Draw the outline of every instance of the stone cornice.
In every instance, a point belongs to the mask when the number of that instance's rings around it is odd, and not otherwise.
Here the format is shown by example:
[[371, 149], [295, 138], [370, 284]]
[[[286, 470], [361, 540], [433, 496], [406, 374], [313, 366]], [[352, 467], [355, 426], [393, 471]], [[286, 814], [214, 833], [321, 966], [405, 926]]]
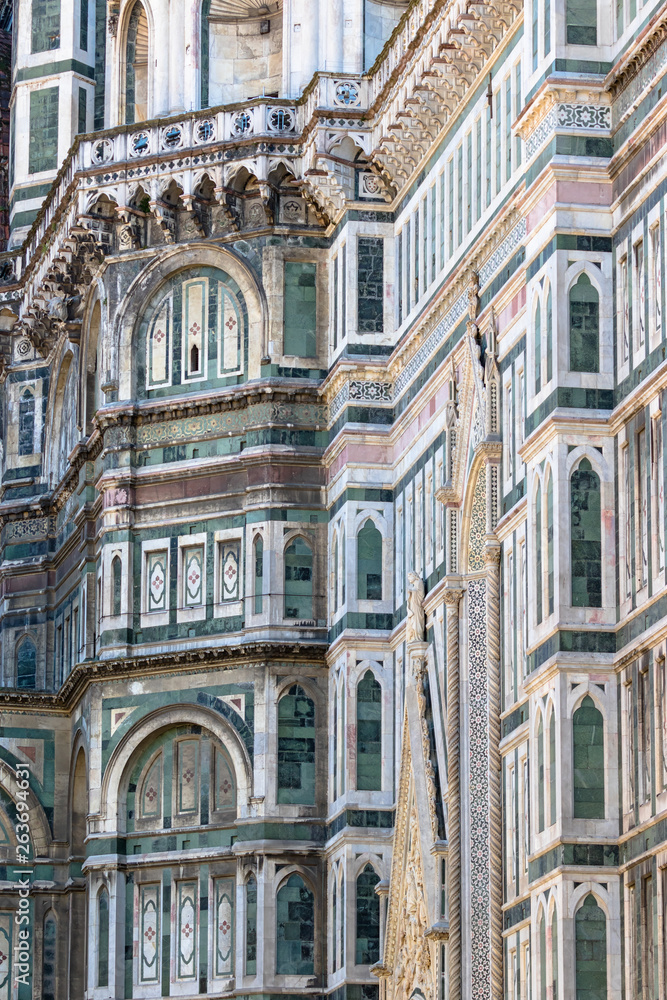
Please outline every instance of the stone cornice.
[[191, 674], [199, 668], [203, 670], [239, 668], [266, 667], [268, 661], [272, 666], [285, 660], [288, 667], [300, 664], [308, 664], [314, 667], [326, 667], [326, 647], [324, 643], [308, 645], [304, 643], [252, 642], [242, 644], [183, 650], [177, 652], [135, 656], [130, 658], [89, 661], [77, 664], [56, 694], [34, 691], [0, 690], [0, 709], [4, 712], [23, 712], [68, 713], [92, 684], [128, 679], [138, 675], [147, 676]]
[[664, 9], [654, 16], [620, 60], [608, 74], [605, 80], [605, 87], [615, 100], [636, 75], [659, 47], [667, 38], [667, 10]]

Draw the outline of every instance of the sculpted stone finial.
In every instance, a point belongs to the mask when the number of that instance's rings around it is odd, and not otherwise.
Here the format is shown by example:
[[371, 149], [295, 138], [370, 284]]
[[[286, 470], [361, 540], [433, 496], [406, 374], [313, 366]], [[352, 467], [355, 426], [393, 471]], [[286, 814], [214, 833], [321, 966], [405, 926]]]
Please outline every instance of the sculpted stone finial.
[[425, 587], [422, 578], [412, 570], [408, 575], [409, 586], [407, 604], [406, 642], [424, 642], [425, 624], [425, 614], [424, 609]]

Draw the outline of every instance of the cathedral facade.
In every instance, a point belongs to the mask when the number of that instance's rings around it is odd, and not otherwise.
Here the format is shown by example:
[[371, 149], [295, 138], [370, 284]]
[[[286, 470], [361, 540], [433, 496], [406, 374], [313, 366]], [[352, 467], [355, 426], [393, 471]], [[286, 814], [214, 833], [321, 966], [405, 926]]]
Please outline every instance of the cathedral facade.
[[665, 559], [665, 414], [667, 407], [667, 3], [645, 0], [19, 0], [0, 9], [12, 46], [7, 200], [11, 235], [0, 259], [0, 1000], [149, 1000], [156, 997], [351, 1000], [659, 1000], [667, 995], [667, 569]]

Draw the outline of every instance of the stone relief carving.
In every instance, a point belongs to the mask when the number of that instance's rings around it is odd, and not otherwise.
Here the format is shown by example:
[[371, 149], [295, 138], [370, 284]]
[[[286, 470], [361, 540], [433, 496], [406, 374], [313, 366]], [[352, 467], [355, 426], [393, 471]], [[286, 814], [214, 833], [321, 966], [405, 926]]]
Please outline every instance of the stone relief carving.
[[405, 868], [405, 876], [402, 895], [404, 902], [402, 918], [397, 937], [393, 1000], [408, 1000], [415, 989], [419, 989], [427, 1000], [432, 1000], [433, 995], [432, 984], [430, 947], [425, 935], [428, 929], [428, 923], [422, 863], [420, 854], [417, 810], [413, 800], [408, 827], [408, 847]]

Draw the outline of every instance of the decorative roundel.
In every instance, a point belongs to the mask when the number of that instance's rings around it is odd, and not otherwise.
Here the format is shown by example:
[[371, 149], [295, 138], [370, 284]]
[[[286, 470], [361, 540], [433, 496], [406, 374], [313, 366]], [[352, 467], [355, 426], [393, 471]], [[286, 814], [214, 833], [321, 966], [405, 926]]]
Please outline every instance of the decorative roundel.
[[148, 132], [144, 131], [140, 131], [132, 135], [130, 139], [130, 154], [133, 156], [142, 156], [147, 154], [150, 149], [150, 136]]
[[205, 119], [205, 120], [198, 122], [195, 129], [195, 140], [200, 143], [207, 142], [214, 140], [216, 131], [215, 126], [215, 121], [212, 119]]
[[284, 132], [293, 131], [295, 124], [295, 115], [290, 109], [277, 107], [279, 108], [270, 108], [268, 115], [268, 127], [270, 131], [279, 132]]
[[335, 100], [337, 105], [354, 106], [359, 103], [359, 88], [354, 82], [348, 81], [342, 81], [336, 85], [335, 92]]
[[250, 111], [241, 111], [234, 116], [232, 122], [232, 130], [233, 134], [239, 136], [253, 132], [253, 117]]
[[16, 346], [16, 352], [19, 357], [25, 357], [30, 353], [31, 349], [31, 344], [29, 340], [25, 339], [21, 339]]
[[182, 144], [183, 132], [181, 125], [170, 125], [162, 130], [162, 148], [173, 149], [179, 148]]
[[102, 164], [111, 161], [113, 157], [113, 144], [110, 139], [104, 138], [95, 142], [92, 148], [92, 159], [94, 163]]

